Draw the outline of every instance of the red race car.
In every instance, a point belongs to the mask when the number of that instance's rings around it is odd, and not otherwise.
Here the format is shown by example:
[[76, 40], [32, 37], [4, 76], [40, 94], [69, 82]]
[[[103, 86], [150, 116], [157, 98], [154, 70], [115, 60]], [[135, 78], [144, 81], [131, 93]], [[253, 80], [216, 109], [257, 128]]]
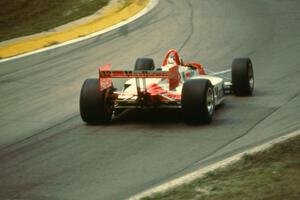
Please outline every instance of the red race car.
[[[254, 77], [252, 63], [249, 58], [238, 58], [233, 60], [231, 69], [226, 70], [219, 72], [213, 72], [203, 68], [201, 64], [193, 62], [184, 62], [179, 56], [177, 50], [169, 50], [165, 58], [161, 67], [155, 69], [153, 58], [138, 58], [135, 64], [134, 70], [112, 70], [110, 65], [99, 67], [99, 79], [87, 79], [82, 86], [80, 97], [80, 113], [83, 121], [89, 124], [106, 124], [116, 115], [122, 110], [126, 109], [143, 108], [169, 108], [182, 109], [183, 120], [189, 124], [194, 123], [207, 123], [211, 122], [215, 109], [224, 99], [224, 95], [233, 93], [240, 96], [252, 95], [254, 84]], [[128, 78], [121, 90], [114, 88], [112, 78]], [[231, 72], [231, 80], [224, 76], [224, 74]]]

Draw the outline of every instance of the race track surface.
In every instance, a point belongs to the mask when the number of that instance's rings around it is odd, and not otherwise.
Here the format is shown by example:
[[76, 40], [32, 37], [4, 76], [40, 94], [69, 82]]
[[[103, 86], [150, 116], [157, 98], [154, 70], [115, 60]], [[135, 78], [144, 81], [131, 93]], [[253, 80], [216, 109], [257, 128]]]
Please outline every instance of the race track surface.
[[[226, 157], [242, 150], [300, 128], [300, 11], [300, 0], [188, 0], [184, 1], [170, 0], [161, 0], [158, 6], [149, 13], [135, 22], [99, 37], [63, 48], [0, 64], [0, 199], [55, 199], [77, 200], [86, 199], [97, 199], [112, 200], [123, 199], [143, 190], [186, 173], [198, 167], [203, 166]], [[182, 122], [179, 111], [159, 110], [141, 112], [133, 110], [116, 119], [108, 126], [87, 126], [80, 119], [78, 108], [80, 86], [87, 77], [97, 77], [97, 66], [111, 62], [114, 69], [132, 69], [136, 58], [141, 56], [154, 57], [157, 66], [162, 62], [165, 52], [172, 48], [178, 49], [186, 60], [196, 60], [215, 71], [227, 69], [234, 57], [249, 56], [253, 61], [255, 73], [255, 96], [248, 98], [229, 96], [222, 107], [217, 110], [212, 124], [205, 126], [187, 126]]]

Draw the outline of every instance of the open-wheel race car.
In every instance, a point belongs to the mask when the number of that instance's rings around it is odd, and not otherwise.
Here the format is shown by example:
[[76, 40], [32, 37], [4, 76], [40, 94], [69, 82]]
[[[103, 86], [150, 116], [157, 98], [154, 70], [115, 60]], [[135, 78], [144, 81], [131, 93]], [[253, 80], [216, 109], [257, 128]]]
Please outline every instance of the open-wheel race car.
[[[81, 90], [80, 99], [80, 112], [82, 120], [89, 124], [105, 124], [111, 121], [112, 117], [118, 114], [121, 110], [133, 108], [176, 108], [182, 110], [183, 120], [189, 124], [200, 123], [205, 124], [211, 122], [216, 107], [221, 104], [226, 94], [234, 94], [238, 96], [248, 96], [252, 95], [254, 86], [254, 77], [252, 63], [249, 58], [237, 58], [233, 60], [231, 68], [220, 72], [213, 72], [203, 68], [201, 64], [193, 62], [184, 62], [179, 56], [177, 50], [169, 50], [165, 58], [161, 67], [155, 68], [153, 59], [147, 58], [139, 58], [137, 59], [133, 70], [112, 70], [110, 65], [99, 67], [99, 78], [89, 79], [85, 80]], [[128, 78], [121, 90], [114, 88], [112, 78]], [[231, 80], [223, 75], [231, 72]]]

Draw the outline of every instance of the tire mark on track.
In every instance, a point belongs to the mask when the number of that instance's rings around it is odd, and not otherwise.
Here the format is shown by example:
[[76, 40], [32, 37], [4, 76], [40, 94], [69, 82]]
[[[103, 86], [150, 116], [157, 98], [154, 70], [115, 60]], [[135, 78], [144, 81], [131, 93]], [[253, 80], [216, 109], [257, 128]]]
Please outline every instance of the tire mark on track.
[[[80, 115], [78, 114], [77, 113], [73, 115], [65, 120], [64, 120], [49, 127], [39, 131], [37, 133], [33, 134], [30, 136], [23, 139], [12, 144], [10, 144], [1, 148], [0, 149], [0, 158], [1, 158], [6, 155], [11, 153], [12, 152], [16, 151], [25, 146], [29, 145], [30, 143], [29, 141], [34, 138], [43, 134], [52, 129], [64, 124], [65, 123], [74, 119], [78, 117]], [[46, 137], [46, 136], [47, 135], [43, 136]]]
[[190, 27], [190, 31], [187, 37], [184, 41], [182, 45], [178, 48], [178, 51], [181, 52], [182, 50], [189, 41], [193, 34], [194, 30], [194, 21], [193, 23], [194, 9], [192, 3], [191, 4], [190, 0], [188, 0], [187, 3], [189, 7], [191, 12], [190, 13], [189, 20], [191, 29]]

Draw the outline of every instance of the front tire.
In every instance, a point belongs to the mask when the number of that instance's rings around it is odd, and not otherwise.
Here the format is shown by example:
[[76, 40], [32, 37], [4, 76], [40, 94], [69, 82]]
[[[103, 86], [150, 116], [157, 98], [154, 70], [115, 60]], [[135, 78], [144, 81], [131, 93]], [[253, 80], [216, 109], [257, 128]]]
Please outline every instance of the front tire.
[[210, 81], [206, 79], [192, 79], [185, 82], [183, 86], [182, 93], [182, 97], [181, 101], [183, 116], [184, 120], [189, 124], [207, 124], [211, 122], [212, 118], [215, 108], [215, 103], [213, 87]]
[[100, 92], [99, 89], [99, 83], [98, 79], [86, 79], [81, 89], [80, 100], [80, 113], [82, 120], [89, 124], [105, 124], [107, 123], [111, 120], [112, 116], [112, 110], [111, 106], [112, 104], [109, 96], [110, 94], [111, 88], [106, 89]]
[[232, 65], [232, 80], [233, 92], [238, 96], [251, 96], [253, 92], [254, 86], [254, 76], [252, 63], [250, 59], [251, 58], [237, 58], [233, 60]]

